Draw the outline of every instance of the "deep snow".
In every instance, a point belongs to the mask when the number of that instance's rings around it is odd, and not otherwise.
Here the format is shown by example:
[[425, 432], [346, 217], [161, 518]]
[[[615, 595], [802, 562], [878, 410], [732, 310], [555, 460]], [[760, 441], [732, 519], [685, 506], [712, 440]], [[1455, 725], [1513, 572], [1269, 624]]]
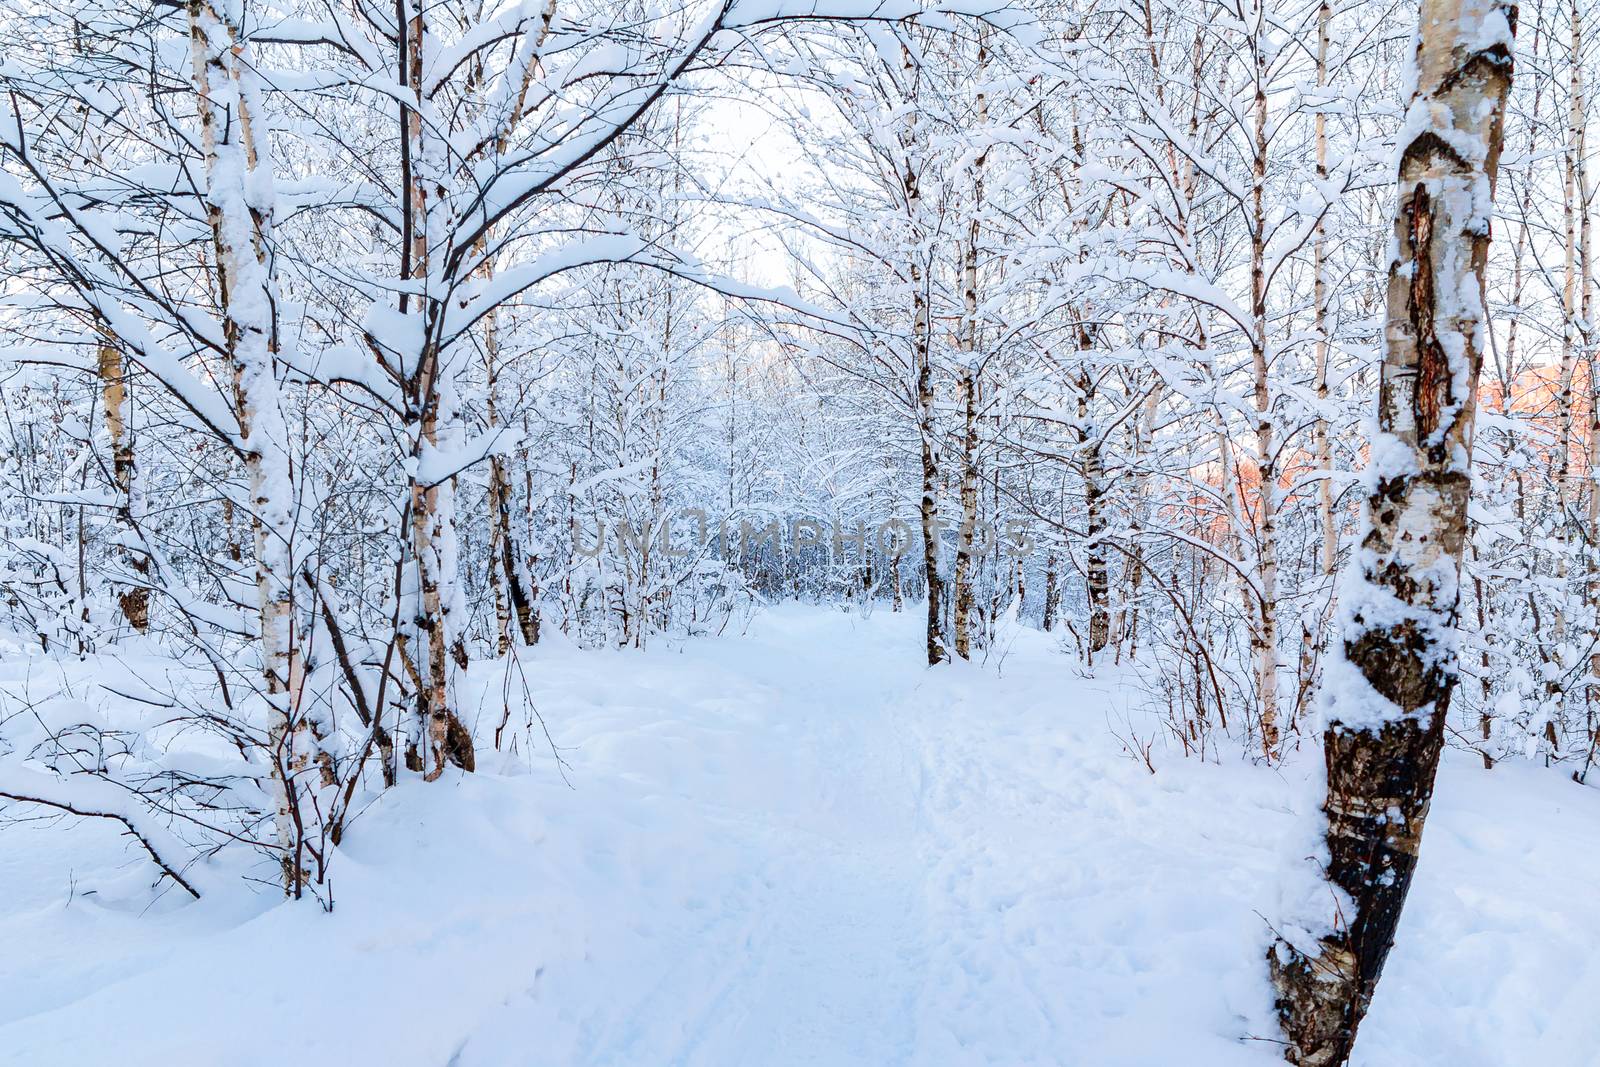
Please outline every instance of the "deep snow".
[[[760, 615], [747, 633], [636, 652], [583, 652], [552, 643], [522, 658], [509, 691], [526, 682], [567, 766], [560, 772], [537, 725], [518, 734], [516, 755], [480, 757], [485, 773], [399, 787], [361, 816], [333, 870], [333, 915], [245, 887], [193, 903], [167, 892], [152, 902], [150, 865], [104, 825], [22, 824], [0, 832], [0, 1061], [19, 1064], [304, 1064], [782, 1067], [789, 1065], [1265, 1065], [1278, 1063], [1261, 954], [1311, 792], [1299, 771], [1198, 763], [1156, 750], [1154, 776], [1116, 738], [1156, 732], [1114, 677], [1082, 678], [1044, 635], [1020, 630], [986, 665], [922, 669], [916, 616], [783, 606]], [[1539, 767], [1481, 768], [1447, 755], [1410, 904], [1356, 1063], [1578, 1067], [1599, 1062], [1600, 796]], [[482, 739], [499, 719], [504, 665], [474, 666]]]

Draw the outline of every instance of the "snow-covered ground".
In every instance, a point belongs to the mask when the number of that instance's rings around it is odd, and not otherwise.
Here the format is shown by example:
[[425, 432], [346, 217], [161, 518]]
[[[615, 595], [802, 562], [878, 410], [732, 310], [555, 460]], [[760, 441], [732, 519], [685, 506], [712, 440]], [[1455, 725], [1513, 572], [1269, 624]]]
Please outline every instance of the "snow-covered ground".
[[[1262, 957], [1293, 837], [1312, 801], [1300, 773], [1157, 757], [1153, 776], [1115, 736], [1150, 732], [1112, 676], [1082, 679], [1043, 635], [1023, 630], [988, 665], [923, 670], [916, 617], [784, 606], [761, 615], [746, 633], [632, 654], [543, 646], [513, 670], [512, 693], [526, 683], [567, 767], [562, 775], [537, 725], [479, 775], [403, 785], [362, 814], [333, 870], [334, 913], [277, 904], [269, 890], [151, 899], [149, 864], [104, 825], [23, 824], [0, 832], [0, 1062], [21, 1064], [302, 1064], [784, 1067], [788, 1065], [1266, 1065], [1278, 1062]], [[1572, 1065], [1599, 1063], [1600, 795], [1535, 767], [1481, 768], [1447, 756], [1416, 885], [1355, 1062], [1368, 1065]], [[506, 688], [502, 666], [476, 665], [480, 737], [491, 736]]]

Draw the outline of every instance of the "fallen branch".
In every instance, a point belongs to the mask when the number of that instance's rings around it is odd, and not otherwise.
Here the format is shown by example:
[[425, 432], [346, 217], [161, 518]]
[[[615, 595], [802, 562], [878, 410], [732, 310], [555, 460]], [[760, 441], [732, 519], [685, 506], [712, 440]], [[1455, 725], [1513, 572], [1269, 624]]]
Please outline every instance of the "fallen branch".
[[202, 894], [167, 857], [182, 854], [186, 848], [173, 834], [148, 818], [147, 813], [125, 807], [126, 794], [109, 782], [91, 777], [62, 778], [12, 764], [0, 764], [0, 798], [41, 805], [82, 817], [105, 818], [120, 822], [139, 843], [163, 872], [197, 900]]

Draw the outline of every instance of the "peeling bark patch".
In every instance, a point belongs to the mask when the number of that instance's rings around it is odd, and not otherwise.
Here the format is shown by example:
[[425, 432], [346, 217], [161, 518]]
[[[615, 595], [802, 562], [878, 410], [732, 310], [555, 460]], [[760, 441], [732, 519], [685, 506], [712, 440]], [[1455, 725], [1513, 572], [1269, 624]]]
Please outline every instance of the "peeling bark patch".
[[1424, 184], [1419, 183], [1406, 207], [1408, 241], [1410, 246], [1412, 269], [1408, 309], [1417, 351], [1418, 367], [1414, 390], [1413, 405], [1418, 443], [1423, 444], [1433, 437], [1439, 426], [1441, 413], [1449, 403], [1451, 376], [1448, 357], [1438, 339], [1435, 318], [1436, 295], [1434, 286], [1433, 253], [1434, 218], [1432, 201]]

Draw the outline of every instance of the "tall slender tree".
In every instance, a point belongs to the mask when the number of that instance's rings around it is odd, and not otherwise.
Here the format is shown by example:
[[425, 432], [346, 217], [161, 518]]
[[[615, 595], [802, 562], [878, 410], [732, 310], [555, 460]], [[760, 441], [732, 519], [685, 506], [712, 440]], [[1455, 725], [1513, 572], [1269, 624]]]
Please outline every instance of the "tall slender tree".
[[1460, 569], [1466, 537], [1477, 379], [1487, 341], [1484, 283], [1507, 98], [1511, 86], [1516, 7], [1501, 0], [1423, 0], [1416, 46], [1416, 80], [1401, 143], [1384, 353], [1362, 542], [1341, 602], [1344, 644], [1326, 677], [1326, 875], [1331, 911], [1313, 943], [1279, 940], [1268, 955], [1290, 1062], [1316, 1067], [1347, 1062], [1388, 955], [1416, 866], [1457, 672], [1454, 630], [1458, 618]]

